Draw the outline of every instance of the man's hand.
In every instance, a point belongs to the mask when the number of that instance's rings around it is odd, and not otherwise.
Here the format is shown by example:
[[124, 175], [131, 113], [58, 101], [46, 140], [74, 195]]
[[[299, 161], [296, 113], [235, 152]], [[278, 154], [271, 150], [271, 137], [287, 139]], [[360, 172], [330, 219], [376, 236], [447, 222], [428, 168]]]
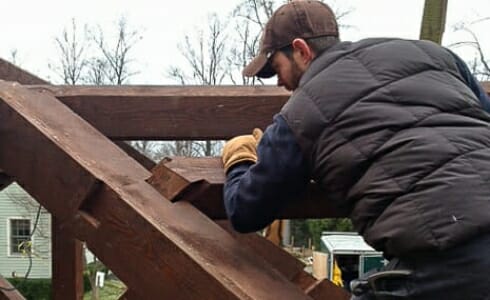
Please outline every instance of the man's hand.
[[262, 136], [263, 132], [259, 128], [255, 128], [251, 135], [244, 135], [238, 136], [228, 141], [225, 145], [222, 152], [222, 159], [224, 166], [225, 173], [234, 165], [241, 162], [249, 161], [253, 163], [257, 163], [257, 155], [256, 148]]

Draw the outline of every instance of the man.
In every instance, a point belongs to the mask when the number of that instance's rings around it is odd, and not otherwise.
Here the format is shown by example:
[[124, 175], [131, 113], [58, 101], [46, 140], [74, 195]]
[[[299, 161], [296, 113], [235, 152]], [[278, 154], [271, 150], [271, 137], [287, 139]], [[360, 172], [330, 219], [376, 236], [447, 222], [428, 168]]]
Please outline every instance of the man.
[[265, 78], [278, 74], [278, 85], [294, 92], [259, 140], [253, 135], [239, 136], [227, 142], [223, 150], [223, 161], [227, 178], [224, 190], [225, 207], [230, 221], [238, 232], [252, 232], [267, 226], [286, 203], [301, 196], [312, 179], [324, 189], [325, 198], [350, 217], [356, 229], [370, 245], [382, 252], [390, 262], [385, 268], [391, 272], [372, 274], [367, 285], [362, 283], [353, 286], [356, 299], [398, 299], [402, 297], [413, 299], [490, 299], [490, 174], [490, 115], [483, 109], [488, 106], [488, 99], [463, 62], [452, 52], [429, 41], [412, 41], [397, 39], [368, 39], [355, 42], [340, 42], [334, 14], [328, 6], [318, 1], [294, 1], [280, 7], [267, 23], [262, 37], [260, 53], [244, 70], [245, 75]]

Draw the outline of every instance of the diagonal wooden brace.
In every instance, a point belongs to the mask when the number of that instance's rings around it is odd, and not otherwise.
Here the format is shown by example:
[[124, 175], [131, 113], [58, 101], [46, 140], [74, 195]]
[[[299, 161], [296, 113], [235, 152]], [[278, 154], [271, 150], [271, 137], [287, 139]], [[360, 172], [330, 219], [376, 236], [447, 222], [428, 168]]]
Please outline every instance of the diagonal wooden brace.
[[335, 285], [328, 280], [318, 280], [304, 270], [305, 266], [302, 262], [280, 247], [263, 237], [255, 233], [241, 234], [234, 231], [228, 221], [217, 221], [217, 223], [233, 235], [240, 243], [249, 248], [263, 258], [272, 265], [288, 279], [303, 290], [308, 295], [314, 299], [326, 299], [345, 300], [350, 299], [350, 294], [344, 289]]
[[[305, 266], [301, 261], [295, 258], [289, 253], [271, 242], [262, 236], [254, 233], [246, 234], [241, 234], [234, 231], [229, 222], [225, 220], [216, 220], [216, 223], [229, 232], [238, 242], [264, 259], [289, 280], [302, 289], [308, 295], [314, 299], [327, 299], [346, 300], [350, 298], [350, 294], [345, 290], [333, 284], [328, 280], [324, 280], [318, 281], [304, 270]], [[153, 175], [148, 181], [154, 183], [154, 185], [162, 194], [167, 195], [175, 200], [180, 198], [195, 202], [199, 201], [198, 199], [206, 196], [206, 188], [211, 188], [209, 182], [199, 177], [213, 170], [205, 169], [209, 167], [207, 158], [201, 158], [196, 160], [196, 165], [193, 165], [193, 170], [184, 170], [188, 173], [193, 174], [193, 177], [187, 179], [192, 181], [190, 185], [184, 184], [188, 181], [178, 174], [172, 172], [168, 172], [168, 168], [156, 167], [155, 163], [131, 147], [124, 143], [117, 143], [124, 151], [141, 163], [148, 169], [153, 171]], [[138, 299], [129, 289], [120, 299]], [[171, 162], [172, 158], [166, 158], [159, 164], [167, 164]], [[221, 180], [210, 176], [212, 182]], [[179, 173], [185, 171], [181, 168], [175, 168], [174, 170], [179, 169]], [[185, 158], [174, 158], [178, 160]], [[185, 191], [178, 188], [183, 187]]]
[[[153, 185], [166, 197], [175, 202], [180, 201], [190, 202], [211, 217], [226, 218], [222, 204], [222, 186], [224, 179], [221, 161], [215, 158], [195, 158], [175, 157], [165, 159], [152, 169], [153, 175], [148, 181]], [[350, 299], [350, 294], [342, 288], [336, 286], [329, 281], [318, 281], [304, 270], [304, 264], [281, 248], [255, 233], [247, 234], [239, 234], [233, 230], [228, 221], [217, 220], [217, 223], [229, 232], [243, 245], [263, 258], [293, 283], [304, 291], [314, 299], [326, 299], [325, 295], [334, 296], [330, 299]], [[292, 208], [292, 213], [301, 209]]]
[[11, 283], [7, 281], [4, 277], [0, 276], [0, 300], [25, 300], [25, 299], [21, 293], [11, 285]]

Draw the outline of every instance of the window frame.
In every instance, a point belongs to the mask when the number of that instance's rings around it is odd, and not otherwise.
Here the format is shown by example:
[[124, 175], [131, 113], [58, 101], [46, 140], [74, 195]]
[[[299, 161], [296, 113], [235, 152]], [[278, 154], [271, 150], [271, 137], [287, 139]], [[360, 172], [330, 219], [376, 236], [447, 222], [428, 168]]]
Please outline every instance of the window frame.
[[[7, 255], [10, 257], [22, 257], [27, 256], [20, 252], [13, 252], [12, 249], [13, 244], [12, 241], [13, 236], [12, 233], [12, 229], [13, 221], [29, 221], [29, 233], [31, 233], [33, 224], [32, 223], [32, 218], [26, 217], [8, 217], [7, 220]], [[32, 235], [31, 237], [30, 235], [31, 247], [31, 253], [32, 253], [34, 246], [34, 235]]]

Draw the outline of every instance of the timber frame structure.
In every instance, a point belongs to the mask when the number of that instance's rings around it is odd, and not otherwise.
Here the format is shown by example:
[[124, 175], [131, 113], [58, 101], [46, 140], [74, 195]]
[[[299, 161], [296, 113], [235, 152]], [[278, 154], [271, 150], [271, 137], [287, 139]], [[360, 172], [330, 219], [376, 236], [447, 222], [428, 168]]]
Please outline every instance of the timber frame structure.
[[[121, 86], [115, 87], [55, 86], [0, 59], [0, 179], [0, 189], [15, 180], [52, 214], [52, 232], [53, 300], [82, 299], [82, 242], [126, 284], [127, 290], [121, 299], [349, 299], [349, 293], [324, 279], [319, 281], [304, 271], [304, 265], [285, 251], [256, 234], [237, 234], [229, 227], [223, 209], [221, 191], [225, 179], [219, 158], [194, 158], [172, 157], [155, 164], [122, 141], [129, 140], [219, 140], [251, 132], [254, 127], [265, 128], [290, 95], [282, 89], [271, 87]], [[307, 195], [284, 210], [280, 217], [291, 219], [296, 218], [341, 217], [321, 199], [314, 185]], [[16, 290], [1, 289], [0, 299], [24, 299]], [[0, 287], [11, 286], [0, 277]]]

